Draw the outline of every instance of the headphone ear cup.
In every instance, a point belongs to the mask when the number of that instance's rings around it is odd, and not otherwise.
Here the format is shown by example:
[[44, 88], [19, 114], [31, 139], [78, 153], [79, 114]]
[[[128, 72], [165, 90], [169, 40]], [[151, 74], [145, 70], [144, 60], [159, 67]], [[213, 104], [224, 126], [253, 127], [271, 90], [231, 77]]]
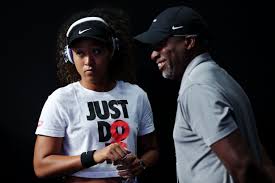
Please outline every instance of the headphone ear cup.
[[119, 51], [119, 39], [116, 37], [112, 37], [113, 50], [112, 55], [113, 56], [115, 52], [115, 51]]
[[119, 44], [119, 40], [116, 36], [114, 39], [115, 45], [116, 50], [119, 51], [120, 47]]
[[72, 51], [68, 46], [67, 44], [64, 49], [64, 59], [66, 63], [69, 62], [73, 64], [74, 64], [73, 58]]

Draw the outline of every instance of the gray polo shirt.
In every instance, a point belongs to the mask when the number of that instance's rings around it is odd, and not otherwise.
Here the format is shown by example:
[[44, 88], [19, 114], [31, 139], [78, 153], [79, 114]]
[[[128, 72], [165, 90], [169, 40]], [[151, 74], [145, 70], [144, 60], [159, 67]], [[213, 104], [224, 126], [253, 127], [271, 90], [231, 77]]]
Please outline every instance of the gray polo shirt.
[[224, 70], [213, 61], [208, 53], [204, 53], [193, 59], [187, 68], [182, 79], [181, 85], [177, 102], [177, 112], [173, 135], [176, 155], [177, 176], [180, 183], [230, 183], [234, 182], [231, 176], [222, 163], [210, 148], [212, 144], [228, 135], [238, 128], [244, 137], [248, 142], [256, 158], [260, 161], [260, 149], [254, 116], [251, 105], [247, 96], [238, 83]]

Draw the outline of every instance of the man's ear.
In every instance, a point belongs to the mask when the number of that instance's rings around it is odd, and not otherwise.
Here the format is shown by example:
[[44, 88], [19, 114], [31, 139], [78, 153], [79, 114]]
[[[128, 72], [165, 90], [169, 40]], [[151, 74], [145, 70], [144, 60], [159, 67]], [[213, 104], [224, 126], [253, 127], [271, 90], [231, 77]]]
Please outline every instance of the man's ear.
[[196, 41], [197, 41], [195, 37], [191, 36], [190, 37], [186, 37], [185, 39], [186, 49], [190, 50], [191, 49], [195, 47]]

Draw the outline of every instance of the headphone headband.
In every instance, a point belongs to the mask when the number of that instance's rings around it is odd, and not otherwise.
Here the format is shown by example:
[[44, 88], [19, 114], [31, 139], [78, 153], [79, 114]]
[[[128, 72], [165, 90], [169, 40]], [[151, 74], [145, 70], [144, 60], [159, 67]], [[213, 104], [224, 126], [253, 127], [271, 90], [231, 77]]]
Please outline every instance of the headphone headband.
[[71, 25], [67, 31], [66, 36], [67, 37], [69, 37], [69, 34], [71, 31], [75, 26], [85, 22], [92, 21], [99, 21], [103, 23], [107, 26], [109, 27], [109, 26], [102, 18], [98, 17], [84, 17], [86, 18], [82, 18], [76, 21], [72, 24]]

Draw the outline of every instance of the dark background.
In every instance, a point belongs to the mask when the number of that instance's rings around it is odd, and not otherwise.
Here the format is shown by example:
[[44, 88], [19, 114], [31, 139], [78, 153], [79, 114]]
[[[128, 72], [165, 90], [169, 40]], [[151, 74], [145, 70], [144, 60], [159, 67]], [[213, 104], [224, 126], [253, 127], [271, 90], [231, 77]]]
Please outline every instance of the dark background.
[[[38, 1], [34, 3], [19, 3], [12, 0], [1, 6], [1, 52], [2, 99], [1, 152], [2, 177], [10, 182], [55, 182], [56, 179], [39, 180], [34, 176], [32, 163], [35, 134], [34, 134], [41, 109], [48, 95], [57, 88], [55, 57], [55, 48], [57, 28], [67, 16], [76, 11], [91, 8], [102, 4], [122, 8], [131, 16], [131, 34], [135, 35], [147, 29], [151, 22], [158, 13], [168, 6], [177, 4], [181, 1], [158, 0], [144, 2], [126, 1], [100, 1], [101, 3], [93, 1], [61, 2]], [[275, 46], [274, 24], [275, 12], [271, 2], [263, 0], [259, 2], [255, 2], [235, 0], [193, 1], [184, 1], [199, 11], [206, 19], [215, 37], [213, 57], [241, 84], [251, 100], [257, 121], [259, 135], [271, 158], [275, 162], [274, 115], [275, 111], [274, 104], [273, 84], [275, 80], [274, 74], [275, 64], [274, 56]], [[160, 160], [157, 166], [142, 177], [153, 182], [159, 181], [175, 182], [175, 161], [172, 134], [176, 105], [178, 82], [172, 82], [162, 78], [156, 66], [149, 59], [149, 49], [137, 43], [136, 56], [138, 63], [138, 83], [148, 94], [154, 114], [156, 128], [160, 144]]]

